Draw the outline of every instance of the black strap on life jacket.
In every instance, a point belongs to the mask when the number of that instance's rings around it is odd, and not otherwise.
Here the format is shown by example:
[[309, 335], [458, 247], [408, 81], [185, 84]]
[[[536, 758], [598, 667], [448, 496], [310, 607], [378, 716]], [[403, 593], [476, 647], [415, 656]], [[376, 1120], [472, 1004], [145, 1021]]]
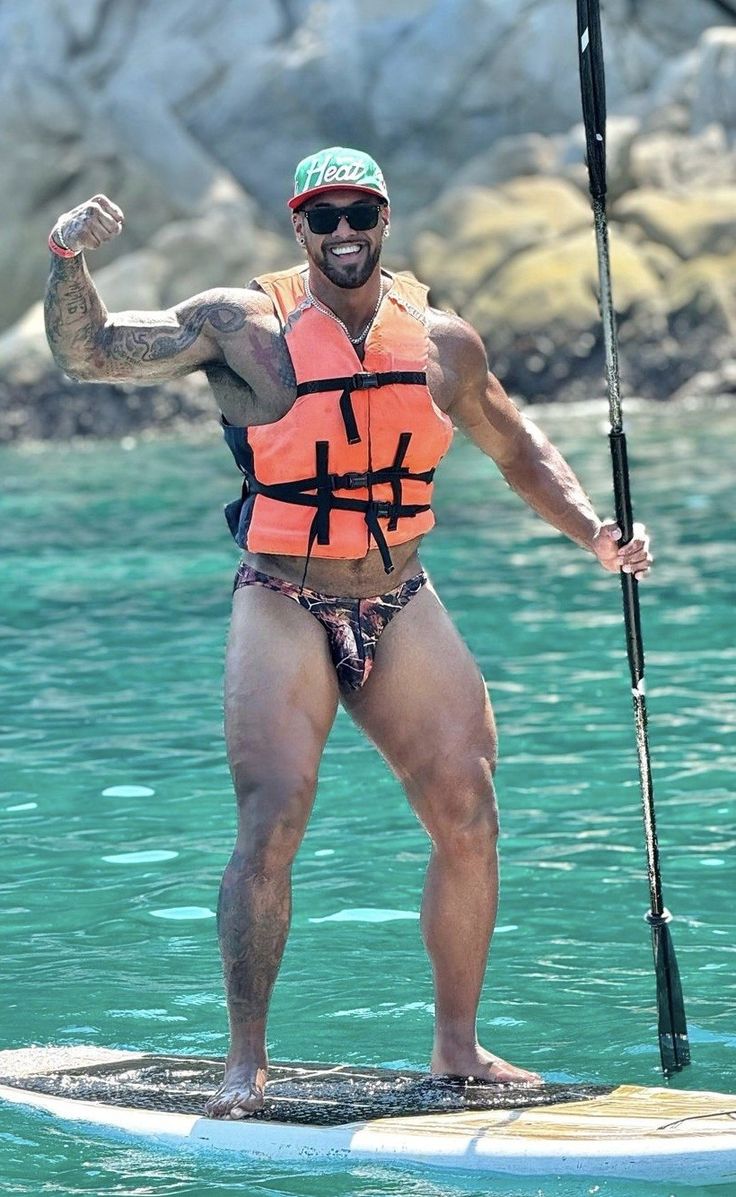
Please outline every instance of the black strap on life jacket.
[[[406, 431], [400, 434], [393, 463], [383, 468], [343, 474], [329, 473], [329, 441], [316, 441], [316, 468], [314, 476], [302, 479], [270, 484], [261, 483], [252, 473], [245, 471], [248, 494], [261, 495], [283, 502], [317, 508], [309, 532], [307, 561], [315, 542], [321, 545], [330, 544], [329, 531], [330, 512], [334, 509], [363, 512], [366, 524], [380, 552], [385, 572], [390, 575], [394, 568], [388, 543], [378, 519], [388, 519], [388, 530], [396, 529], [399, 518], [411, 518], [430, 509], [430, 504], [407, 504], [402, 502], [402, 482], [409, 479], [431, 484], [435, 472], [434, 468], [421, 472], [413, 472], [402, 465], [412, 434]], [[352, 499], [334, 492], [355, 489], [367, 489], [380, 484], [390, 484], [393, 492], [393, 501], [378, 501], [371, 499]]]
[[[411, 438], [411, 433], [404, 432], [400, 434], [396, 452], [392, 466], [392, 476], [391, 483], [393, 492], [394, 506], [400, 506], [402, 498], [401, 481], [402, 476], [400, 473]], [[398, 516], [392, 515], [388, 525], [388, 530], [392, 531], [397, 528]]]
[[352, 376], [302, 382], [297, 385], [297, 397], [307, 394], [328, 392], [338, 390], [342, 392], [339, 402], [348, 444], [360, 443], [361, 439], [352, 404], [351, 395], [353, 391], [377, 388], [398, 383], [426, 385], [426, 373], [418, 371], [387, 371], [375, 373], [362, 372]]

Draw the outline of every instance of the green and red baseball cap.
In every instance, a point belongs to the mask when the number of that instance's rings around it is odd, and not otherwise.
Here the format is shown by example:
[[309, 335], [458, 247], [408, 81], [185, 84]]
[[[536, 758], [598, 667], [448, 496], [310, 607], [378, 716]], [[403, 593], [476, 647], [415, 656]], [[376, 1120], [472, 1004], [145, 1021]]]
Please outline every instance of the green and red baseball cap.
[[296, 210], [311, 197], [338, 188], [369, 194], [388, 202], [389, 198], [384, 176], [375, 160], [363, 151], [344, 147], [331, 147], [319, 151], [303, 159], [296, 167], [293, 196], [288, 202], [289, 209]]

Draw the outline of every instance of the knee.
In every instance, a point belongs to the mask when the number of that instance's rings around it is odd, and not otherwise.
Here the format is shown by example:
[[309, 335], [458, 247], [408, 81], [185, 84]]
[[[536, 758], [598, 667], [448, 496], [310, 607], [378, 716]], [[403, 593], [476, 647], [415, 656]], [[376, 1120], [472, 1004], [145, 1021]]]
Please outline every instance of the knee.
[[317, 776], [307, 772], [291, 772], [275, 771], [265, 779], [241, 774], [234, 768], [233, 775], [238, 805], [238, 855], [246, 871], [267, 874], [291, 865], [301, 843], [314, 799]]
[[415, 779], [415, 806], [419, 816], [437, 849], [455, 857], [490, 859], [495, 856], [499, 832], [498, 813], [493, 782], [493, 769], [496, 761], [475, 753], [439, 757], [422, 770], [422, 777]]

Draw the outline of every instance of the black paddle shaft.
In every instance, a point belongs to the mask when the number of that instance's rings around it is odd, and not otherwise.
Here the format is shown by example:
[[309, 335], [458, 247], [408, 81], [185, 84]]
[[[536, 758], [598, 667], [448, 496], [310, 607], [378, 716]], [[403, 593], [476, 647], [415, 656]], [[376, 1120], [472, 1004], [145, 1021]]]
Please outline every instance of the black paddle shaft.
[[[617, 338], [612, 294], [609, 243], [606, 210], [606, 96], [599, 0], [577, 0], [579, 61], [590, 192], [593, 207], [600, 286], [600, 308], [603, 327], [610, 424], [609, 438], [612, 460], [616, 515], [624, 545], [633, 538], [633, 520], [626, 442], [622, 418]], [[669, 1074], [689, 1063], [689, 1044], [679, 975], [669, 929], [670, 915], [663, 904], [647, 725], [643, 648], [637, 581], [633, 575], [621, 573], [628, 662], [630, 670], [647, 859], [650, 903], [647, 919], [651, 926], [657, 983], [660, 1053], [664, 1072]]]

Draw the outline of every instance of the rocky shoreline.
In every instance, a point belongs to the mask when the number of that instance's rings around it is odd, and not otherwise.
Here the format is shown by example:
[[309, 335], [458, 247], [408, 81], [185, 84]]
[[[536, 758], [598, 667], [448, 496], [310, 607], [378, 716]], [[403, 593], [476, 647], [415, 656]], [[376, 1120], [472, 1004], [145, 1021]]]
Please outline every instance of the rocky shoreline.
[[[370, 19], [353, 0], [329, 1], [323, 8], [336, 19], [316, 34], [313, 7], [274, 3], [260, 6], [246, 50], [266, 94], [275, 96], [269, 154], [256, 172], [247, 149], [261, 133], [237, 125], [243, 82], [206, 67], [213, 55], [204, 26], [179, 42], [181, 78], [161, 81], [160, 69], [178, 6], [162, 0], [155, 29], [141, 27], [128, 0], [115, 8], [90, 0], [86, 17], [64, 5], [50, 12], [43, 68], [22, 38], [27, 10], [12, 2], [1, 19], [10, 38], [9, 78], [31, 66], [45, 81], [23, 109], [16, 87], [0, 139], [9, 169], [0, 185], [4, 208], [17, 214], [0, 253], [14, 285], [4, 290], [0, 318], [0, 443], [79, 436], [121, 437], [148, 427], [171, 428], [212, 419], [213, 404], [202, 375], [156, 387], [78, 384], [66, 378], [49, 359], [38, 301], [44, 284], [43, 239], [56, 213], [100, 189], [114, 196], [129, 216], [120, 242], [89, 261], [109, 310], [162, 308], [209, 286], [240, 286], [257, 273], [293, 263], [297, 255], [282, 202], [292, 163], [305, 151], [338, 139], [360, 141], [381, 159], [394, 197], [388, 269], [410, 269], [430, 285], [437, 306], [454, 308], [480, 331], [492, 366], [511, 393], [527, 402], [571, 401], [602, 395], [604, 372], [599, 318], [596, 303], [595, 246], [577, 113], [574, 42], [560, 25], [557, 0], [518, 0], [516, 19], [492, 0], [401, 0]], [[655, 0], [640, 0], [633, 18], [624, 0], [610, 0], [604, 11], [610, 63], [608, 158], [614, 294], [625, 392], [661, 400], [684, 395], [732, 395], [736, 389], [736, 28], [713, 0], [690, 0], [661, 11]], [[419, 115], [411, 85], [419, 65], [406, 66], [408, 78], [388, 76], [381, 66], [384, 91], [368, 86], [370, 62], [351, 62], [365, 89], [347, 83], [336, 129], [321, 108], [335, 89], [324, 47], [340, 50], [337, 13], [391, 60], [397, 45], [413, 48], [406, 64], [438, 61]], [[477, 35], [479, 45], [460, 45], [447, 8], [462, 8]], [[124, 58], [102, 87], [92, 69], [117, 45]], [[298, 94], [321, 98], [295, 127]], [[498, 37], [504, 37], [525, 88], [499, 56]], [[539, 79], [540, 60], [561, 68], [551, 78]], [[2, 188], [28, 191], [26, 208]], [[140, 111], [140, 89], [149, 89], [149, 112]], [[496, 62], [495, 73], [478, 70], [478, 63]], [[45, 160], [44, 146], [66, 147]]]

